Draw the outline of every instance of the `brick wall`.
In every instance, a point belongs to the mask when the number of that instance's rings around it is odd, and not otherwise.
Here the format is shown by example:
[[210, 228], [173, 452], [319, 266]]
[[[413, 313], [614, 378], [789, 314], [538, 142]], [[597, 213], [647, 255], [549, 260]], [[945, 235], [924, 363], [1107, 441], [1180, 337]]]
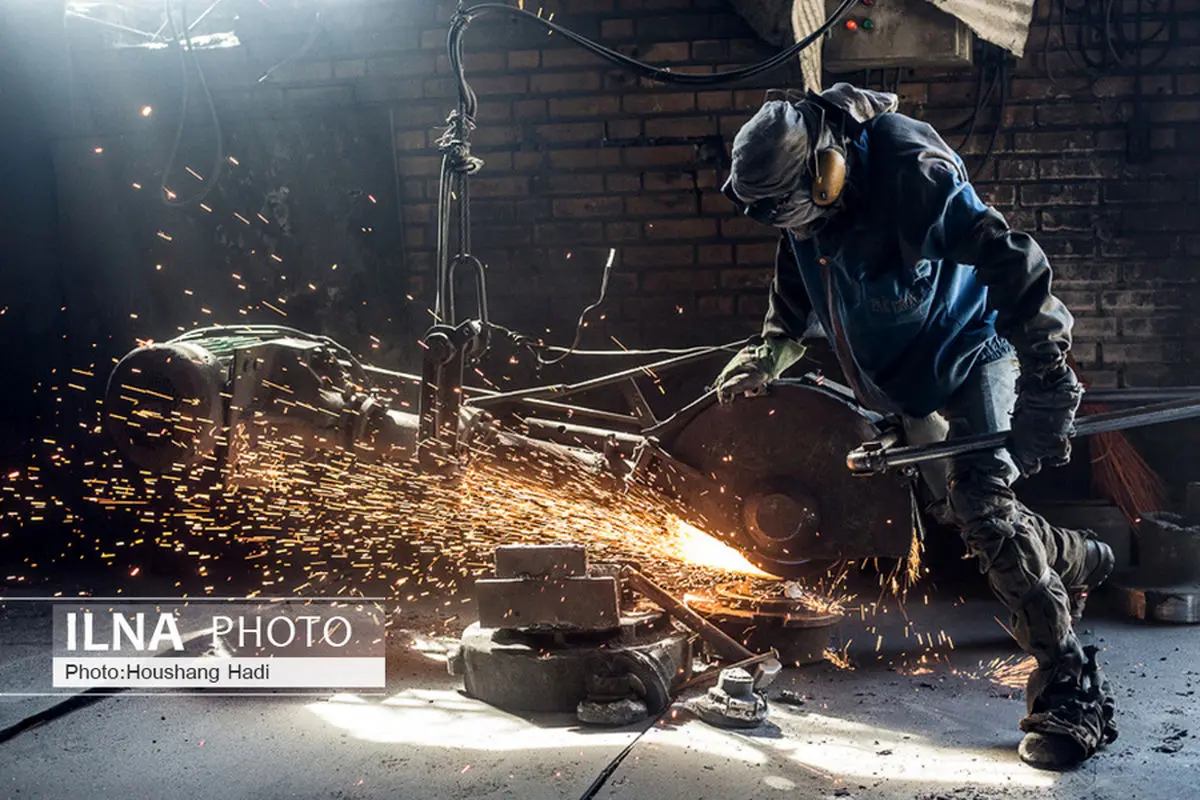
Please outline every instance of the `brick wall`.
[[[764, 98], [764, 88], [796, 82], [796, 69], [735, 89], [689, 91], [642, 82], [531, 24], [486, 17], [472, 24], [465, 39], [467, 73], [481, 100], [473, 149], [487, 164], [472, 184], [475, 248], [488, 266], [494, 317], [503, 324], [568, 338], [579, 309], [594, 299], [610, 246], [619, 251], [609, 302], [588, 334], [594, 345], [614, 335], [629, 345], [680, 344], [734, 338], [757, 328], [774, 249], [772, 232], [731, 215], [719, 191], [733, 134]], [[1051, 3], [1039, 0], [1027, 56], [1015, 67], [1002, 129], [977, 186], [1014, 224], [1034, 233], [1055, 264], [1058, 292], [1078, 316], [1077, 357], [1097, 385], [1191, 383], [1197, 333], [1189, 310], [1196, 301], [1191, 260], [1200, 250], [1200, 230], [1196, 226], [1200, 119], [1200, 1], [1175, 0], [1177, 37], [1169, 54], [1143, 75], [1142, 112], [1152, 125], [1145, 163], [1129, 163], [1126, 135], [1136, 96], [1131, 70], [1117, 71], [1088, 87], [1051, 41], [1049, 59], [1058, 81], [1047, 78], [1046, 49]], [[343, 0], [324, 9], [318, 34], [307, 49], [259, 83], [256, 78], [310, 37], [312, 16], [243, 9], [232, 24], [245, 46], [200, 54], [225, 120], [351, 114], [391, 117], [396, 147], [396, 176], [379, 177], [378, 195], [393, 178], [403, 225], [399, 283], [423, 305], [430, 297], [439, 155], [434, 144], [455, 96], [444, 49], [452, 3], [423, 0]], [[557, 21], [644, 60], [700, 72], [753, 62], [771, 53], [724, 0], [561, 0], [545, 7]], [[88, 132], [129, 129], [128, 107], [105, 96], [114, 85], [146, 87], [167, 115], [179, 88], [172, 54], [86, 51], [79, 30], [73, 40], [79, 78], [74, 102], [89, 100]], [[962, 122], [976, 104], [976, 70], [928, 75], [905, 70], [900, 85], [902, 109], [942, 127]], [[995, 100], [961, 150], [972, 168], [992, 137]], [[371, 230], [396, 223], [372, 218]]]
[[[538, 318], [560, 331], [592, 294], [608, 247], [618, 247], [619, 280], [607, 313], [608, 331], [638, 344], [708, 341], [753, 330], [764, 307], [763, 293], [773, 252], [772, 235], [747, 220], [732, 218], [718, 189], [731, 136], [763, 98], [762, 88], [693, 92], [640, 84], [533, 28], [503, 24], [467, 33], [468, 71], [482, 100], [475, 149], [489, 164], [476, 185], [476, 247], [489, 264], [497, 316], [516, 322]], [[977, 183], [982, 195], [1008, 215], [1012, 224], [1034, 233], [1056, 266], [1058, 292], [1077, 315], [1077, 358], [1097, 386], [1192, 382], [1196, 335], [1188, 310], [1196, 300], [1191, 260], [1200, 250], [1197, 197], [1200, 117], [1200, 17], [1196, 3], [1177, 3], [1177, 39], [1166, 58], [1143, 74], [1143, 115], [1151, 121], [1150, 150], [1140, 164], [1127, 160], [1127, 133], [1136, 91], [1130, 71], [1116, 72], [1086, 88], [1052, 42], [1047, 55], [1050, 4], [1042, 1], [1024, 60], [1015, 66], [1002, 129]], [[644, 59], [702, 70], [752, 61], [765, 50], [719, 0], [566, 0], [556, 18]], [[406, 82], [415, 96], [398, 139], [414, 289], [427, 290], [437, 159], [431, 146], [447, 104], [448, 80], [428, 76]], [[974, 107], [978, 83], [974, 70], [934, 75], [905, 71], [900, 86], [904, 110], [942, 127], [960, 123]], [[445, 72], [440, 24], [420, 35], [421, 50], [382, 63]], [[973, 169], [992, 138], [996, 100], [961, 150]], [[1058, 81], [1046, 76], [1047, 57]], [[796, 76], [771, 77], [774, 86]]]

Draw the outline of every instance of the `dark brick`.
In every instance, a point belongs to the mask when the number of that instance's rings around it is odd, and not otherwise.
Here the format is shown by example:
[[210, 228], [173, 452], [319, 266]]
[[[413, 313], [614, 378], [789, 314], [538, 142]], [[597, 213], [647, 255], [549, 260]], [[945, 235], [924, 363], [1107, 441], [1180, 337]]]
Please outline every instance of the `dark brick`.
[[1104, 363], [1151, 363], [1174, 362], [1179, 361], [1181, 356], [1181, 344], [1177, 341], [1165, 341], [1161, 340], [1154, 342], [1104, 342]]
[[647, 239], [700, 239], [716, 236], [718, 229], [716, 220], [701, 218], [671, 220], [660, 220], [645, 223], [645, 235]]
[[554, 173], [538, 175], [533, 178], [533, 189], [539, 193], [556, 194], [599, 194], [605, 192], [605, 176], [601, 174], [585, 174], [573, 173]]
[[1184, 205], [1144, 207], [1137, 206], [1124, 208], [1121, 215], [1122, 230], [1139, 232], [1156, 231], [1170, 231], [1193, 232], [1197, 226], [1197, 214], [1195, 208]]
[[537, 138], [543, 141], [552, 142], [572, 142], [599, 141], [603, 135], [603, 125], [599, 122], [575, 122], [540, 125], [535, 128]]
[[671, 93], [660, 90], [656, 92], [635, 93], [625, 96], [622, 101], [623, 110], [627, 113], [640, 114], [673, 113], [692, 110], [695, 106], [695, 95], [688, 93]]
[[1093, 183], [1071, 184], [1038, 183], [1020, 185], [1020, 201], [1023, 206], [1030, 207], [1052, 205], [1095, 205], [1099, 199], [1099, 186]]
[[610, 149], [598, 148], [580, 149], [552, 150], [549, 155], [551, 167], [561, 169], [591, 169], [616, 166], [620, 163], [621, 151], [614, 148]]
[[1105, 202], [1110, 203], [1148, 204], [1153, 203], [1167, 204], [1184, 202], [1190, 200], [1194, 201], [1194, 185], [1189, 183], [1161, 181], [1150, 182], [1127, 180], [1128, 181], [1104, 183], [1103, 196]]
[[1051, 158], [1039, 160], [1039, 177], [1045, 179], [1099, 178], [1111, 176], [1117, 173], [1120, 161], [1115, 158], [1099, 156], [1092, 156], [1087, 158]]
[[1094, 132], [1087, 130], [1064, 131], [1018, 132], [1013, 135], [1013, 151], [1019, 153], [1063, 153], [1096, 148], [1096, 136]]
[[1183, 299], [1176, 292], [1163, 290], [1119, 290], [1104, 292], [1100, 295], [1101, 307], [1106, 310], [1115, 311], [1135, 311], [1140, 312], [1170, 310], [1178, 309]]
[[620, 107], [620, 97], [613, 95], [604, 95], [576, 98], [553, 98], [549, 100], [549, 114], [554, 117], [574, 117], [618, 114]]
[[1178, 316], [1150, 316], [1144, 317], [1128, 316], [1122, 319], [1121, 327], [1123, 336], [1132, 338], [1141, 337], [1145, 338], [1174, 337], [1182, 334], [1184, 326]]
[[641, 290], [649, 292], [669, 292], [715, 289], [717, 284], [716, 272], [709, 270], [690, 269], [677, 271], [663, 270], [657, 270], [644, 273], [641, 277]]
[[696, 216], [697, 210], [697, 203], [695, 194], [644, 194], [626, 199], [625, 211], [628, 216], [654, 217], [678, 215]]
[[565, 223], [561, 221], [556, 221], [550, 224], [540, 224], [535, 226], [535, 232], [537, 243], [544, 245], [576, 245], [584, 243], [601, 243], [605, 241], [603, 225], [599, 222], [577, 222]]
[[433, 53], [416, 52], [397, 56], [372, 58], [367, 61], [367, 75], [384, 77], [425, 75], [434, 72], [435, 60]]
[[507, 95], [524, 94], [529, 86], [530, 78], [523, 75], [480, 75], [470, 77], [470, 82], [474, 91], [481, 96], [498, 95]]
[[656, 147], [629, 147], [621, 150], [623, 162], [630, 167], [649, 167], [658, 166], [667, 167], [683, 165], [690, 165], [696, 163], [696, 152], [693, 146], [658, 146]]
[[542, 55], [541, 51], [535, 50], [527, 50], [523, 51], [515, 51], [507, 54], [507, 68], [519, 70], [528, 69], [535, 69], [541, 66], [541, 59]]
[[714, 264], [722, 266], [728, 266], [733, 261], [733, 250], [732, 246], [723, 244], [702, 244], [697, 246], [697, 251], [696, 262], [700, 264]]
[[696, 303], [696, 309], [698, 314], [706, 316], [726, 316], [731, 315], [734, 311], [734, 302], [732, 297], [721, 295], [700, 296]]
[[610, 192], [636, 192], [640, 190], [641, 184], [639, 177], [635, 174], [620, 173], [610, 174], [605, 176], [605, 189]]
[[636, 269], [650, 267], [690, 265], [694, 262], [694, 248], [689, 245], [650, 246], [646, 244], [622, 248], [620, 255], [622, 263], [626, 267]]
[[617, 216], [621, 214], [623, 209], [622, 199], [615, 197], [594, 197], [590, 198], [564, 199], [555, 200], [553, 204], [553, 212], [556, 217], [594, 217]]
[[598, 67], [603, 63], [598, 56], [585, 50], [572, 46], [560, 49], [549, 49], [542, 52], [542, 67], [550, 69], [568, 67]]
[[1040, 221], [1039, 229], [1047, 231], [1076, 231], [1093, 230], [1097, 222], [1096, 213], [1090, 210], [1056, 208], [1052, 207], [1040, 211]]
[[772, 283], [773, 271], [761, 269], [737, 269], [735, 270], [725, 270], [720, 273], [720, 283], [722, 287], [735, 289], [756, 288], [766, 288]]
[[617, 242], [635, 241], [641, 239], [642, 233], [642, 227], [641, 223], [635, 222], [613, 222], [604, 224], [604, 233], [606, 240]]
[[717, 119], [712, 117], [691, 117], [689, 118], [663, 119], [655, 119], [647, 120], [644, 124], [645, 133], [647, 137], [656, 138], [701, 138], [715, 135], [718, 130]]
[[634, 24], [632, 19], [609, 19], [601, 21], [601, 35], [607, 39], [627, 39], [634, 37]]
[[536, 94], [563, 94], [587, 92], [599, 90], [601, 85], [600, 72], [573, 72], [571, 73], [536, 73], [529, 77], [529, 91]]
[[695, 188], [695, 174], [691, 172], [666, 171], [662, 172], [647, 172], [642, 175], [643, 186], [648, 191], [673, 190], [689, 190]]
[[529, 195], [530, 180], [525, 177], [506, 176], [504, 177], [476, 177], [471, 180], [471, 191], [473, 197], [525, 197]]

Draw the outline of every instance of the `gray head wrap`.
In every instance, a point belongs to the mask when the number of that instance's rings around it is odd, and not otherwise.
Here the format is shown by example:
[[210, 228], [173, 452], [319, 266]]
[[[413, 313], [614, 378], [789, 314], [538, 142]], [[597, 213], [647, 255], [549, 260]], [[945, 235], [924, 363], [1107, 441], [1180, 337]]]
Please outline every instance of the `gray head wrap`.
[[[807, 122], [795, 103], [784, 100], [767, 101], [738, 132], [733, 143], [730, 188], [745, 203], [768, 199], [788, 199], [773, 223], [779, 228], [802, 229], [833, 210], [814, 205], [808, 192], [799, 191], [810, 178], [810, 165], [814, 151], [832, 146], [846, 147], [829, 123]], [[821, 95], [856, 121], [863, 122], [882, 113], [895, 110], [899, 101], [895, 95], [859, 89], [847, 83], [839, 83]]]

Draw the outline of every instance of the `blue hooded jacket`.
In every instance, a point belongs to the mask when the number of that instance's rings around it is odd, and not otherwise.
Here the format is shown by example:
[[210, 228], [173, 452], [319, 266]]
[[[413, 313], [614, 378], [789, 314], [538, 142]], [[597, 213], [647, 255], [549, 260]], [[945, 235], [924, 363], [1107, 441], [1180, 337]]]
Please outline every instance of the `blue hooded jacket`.
[[1071, 315], [1050, 292], [1050, 271], [1044, 255], [1029, 236], [1009, 230], [1002, 216], [982, 202], [970, 184], [963, 162], [930, 125], [897, 113], [885, 113], [863, 122], [849, 149], [849, 179], [843, 195], [845, 205], [816, 234], [802, 239], [783, 232], [763, 335], [800, 338], [818, 323], [833, 345], [847, 378], [864, 404], [876, 410], [920, 417], [942, 408], [976, 366], [1011, 353], [1015, 344], [1024, 369], [1040, 372], [1063, 363], [1070, 345]]

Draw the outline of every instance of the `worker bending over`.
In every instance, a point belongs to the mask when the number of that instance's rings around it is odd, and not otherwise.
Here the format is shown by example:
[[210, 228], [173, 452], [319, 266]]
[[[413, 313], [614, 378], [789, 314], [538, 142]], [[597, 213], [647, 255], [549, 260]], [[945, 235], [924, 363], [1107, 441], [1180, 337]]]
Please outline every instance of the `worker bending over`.
[[1016, 641], [1038, 661], [1029, 681], [1020, 756], [1034, 766], [1060, 769], [1077, 765], [1116, 737], [1111, 694], [1095, 660], [1095, 648], [1082, 648], [1073, 627], [1087, 593], [1113, 571], [1113, 552], [1089, 533], [1055, 528], [1015, 499], [1013, 480], [1070, 460], [1070, 433], [1083, 390], [1067, 361], [1074, 319], [1052, 292], [1052, 272], [1044, 253], [1030, 236], [1010, 229], [1002, 215], [979, 200], [961, 159], [929, 125], [896, 112], [896, 95], [861, 90], [844, 83], [799, 101], [769, 100], [736, 135], [725, 193], [745, 215], [782, 231], [762, 338], [739, 352], [717, 379], [720, 401], [758, 393], [803, 355], [805, 338], [824, 334], [861, 403], [875, 411], [900, 414], [912, 433], [936, 412], [946, 419], [950, 439], [1011, 430], [1009, 448], [954, 457], [943, 465], [950, 514], [997, 597], [1010, 611]]

